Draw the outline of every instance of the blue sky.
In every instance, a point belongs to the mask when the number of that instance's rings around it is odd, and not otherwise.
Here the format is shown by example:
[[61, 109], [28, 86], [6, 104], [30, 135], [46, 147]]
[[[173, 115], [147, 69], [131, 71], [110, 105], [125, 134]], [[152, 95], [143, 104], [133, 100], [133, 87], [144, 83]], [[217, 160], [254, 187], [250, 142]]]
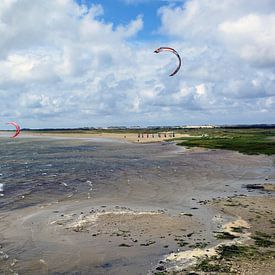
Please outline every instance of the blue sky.
[[[156, 40], [166, 40], [165, 35], [160, 34], [157, 30], [161, 25], [161, 21], [158, 15], [158, 10], [165, 5], [174, 6], [178, 5], [179, 1], [147, 0], [136, 1], [118, 0], [77, 0], [78, 3], [90, 6], [94, 4], [100, 4], [104, 9], [104, 13], [102, 17], [106, 22], [112, 22], [115, 26], [128, 24], [126, 23], [140, 15], [142, 16], [144, 23], [144, 27], [137, 35], [134, 39], [137, 41]], [[181, 3], [184, 1], [180, 1]]]
[[[275, 9], [274, 0], [177, 0], [158, 1], [148, 0], [90, 0], [84, 4], [73, 0], [20, 0], [16, 1], [0, 1], [0, 119], [0, 129], [5, 127], [6, 121], [16, 121], [25, 128], [104, 126], [119, 125], [142, 125], [230, 124], [249, 123], [275, 123]], [[169, 46], [174, 48], [180, 53], [183, 63], [180, 71], [173, 77], [168, 76], [176, 65], [177, 60], [172, 54], [166, 53], [154, 54], [154, 50], [161, 46]]]

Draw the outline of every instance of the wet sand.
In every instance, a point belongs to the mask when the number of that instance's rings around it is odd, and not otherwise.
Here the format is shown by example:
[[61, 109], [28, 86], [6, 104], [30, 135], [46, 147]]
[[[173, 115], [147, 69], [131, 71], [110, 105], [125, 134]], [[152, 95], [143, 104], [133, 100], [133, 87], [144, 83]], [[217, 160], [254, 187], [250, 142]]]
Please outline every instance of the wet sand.
[[[63, 195], [52, 195], [54, 189], [43, 198], [44, 190], [39, 193], [32, 192], [21, 195], [16, 201], [0, 210], [0, 235], [1, 239], [0, 268], [1, 273], [36, 274], [70, 273], [93, 274], [144, 274], [157, 272], [165, 268], [169, 271], [184, 272], [185, 267], [184, 251], [195, 251], [201, 247], [211, 249], [220, 243], [213, 232], [224, 229], [226, 224], [239, 220], [243, 223], [248, 223], [253, 228], [253, 224], [244, 212], [230, 211], [232, 206], [219, 205], [229, 197], [250, 199], [243, 196], [253, 196], [261, 201], [257, 207], [264, 207], [265, 201], [261, 196], [273, 197], [272, 191], [248, 190], [242, 187], [247, 184], [273, 183], [275, 179], [274, 157], [260, 156], [247, 156], [235, 152], [215, 150], [189, 151], [171, 144], [151, 144], [91, 143], [100, 151], [86, 155], [90, 141], [86, 140], [71, 141], [63, 139], [62, 142], [70, 148], [69, 154], [81, 146], [85, 146], [78, 157], [82, 156], [84, 161], [99, 165], [95, 172], [89, 171], [85, 175], [89, 175], [91, 181], [83, 180], [75, 193], [70, 188], [75, 182], [64, 181], [60, 186], [65, 190]], [[80, 171], [67, 171], [70, 177], [79, 176]], [[102, 164], [107, 165], [102, 171], [104, 178], [98, 177]], [[47, 168], [48, 175], [55, 165], [52, 158], [52, 168]], [[24, 145], [34, 142], [26, 139]], [[58, 159], [58, 155], [54, 150], [53, 156]], [[120, 163], [116, 170], [112, 165]], [[167, 265], [161, 261], [171, 260]], [[180, 262], [176, 256], [181, 255]], [[43, 146], [43, 152], [48, 149]]]

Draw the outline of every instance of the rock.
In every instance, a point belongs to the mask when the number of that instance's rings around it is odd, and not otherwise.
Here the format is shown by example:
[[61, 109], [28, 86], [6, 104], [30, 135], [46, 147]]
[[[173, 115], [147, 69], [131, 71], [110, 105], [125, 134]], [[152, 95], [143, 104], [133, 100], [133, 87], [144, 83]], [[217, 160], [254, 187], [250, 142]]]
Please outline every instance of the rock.
[[123, 243], [118, 246], [120, 247], [131, 247], [132, 245], [127, 244]]
[[263, 191], [264, 187], [262, 184], [247, 184], [244, 186], [248, 189], [262, 189]]
[[164, 271], [165, 270], [164, 266], [159, 266], [155, 269], [159, 271]]
[[149, 246], [155, 244], [155, 241], [148, 241], [145, 243], [140, 244], [140, 246]]

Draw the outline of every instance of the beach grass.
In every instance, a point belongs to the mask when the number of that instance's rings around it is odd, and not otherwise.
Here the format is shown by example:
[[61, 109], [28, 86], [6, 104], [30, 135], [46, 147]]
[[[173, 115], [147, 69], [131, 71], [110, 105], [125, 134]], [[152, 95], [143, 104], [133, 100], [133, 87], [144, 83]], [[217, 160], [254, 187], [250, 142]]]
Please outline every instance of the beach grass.
[[190, 147], [202, 147], [212, 149], [221, 149], [232, 150], [247, 154], [262, 154], [271, 155], [275, 154], [275, 129], [210, 129], [208, 130], [199, 130], [195, 131], [196, 137], [186, 137], [174, 140], [179, 141], [178, 144], [179, 145]]

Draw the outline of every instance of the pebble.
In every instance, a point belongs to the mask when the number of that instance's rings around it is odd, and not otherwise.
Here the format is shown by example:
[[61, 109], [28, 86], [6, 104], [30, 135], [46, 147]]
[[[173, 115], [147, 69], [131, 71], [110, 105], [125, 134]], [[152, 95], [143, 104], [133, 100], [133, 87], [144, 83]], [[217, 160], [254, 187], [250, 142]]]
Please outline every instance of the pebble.
[[159, 266], [155, 269], [159, 271], [164, 271], [165, 267], [164, 269], [164, 266]]
[[9, 259], [9, 256], [7, 254], [2, 251], [0, 251], [0, 260], [5, 260]]
[[41, 259], [38, 261], [43, 264], [46, 264], [45, 260]]

